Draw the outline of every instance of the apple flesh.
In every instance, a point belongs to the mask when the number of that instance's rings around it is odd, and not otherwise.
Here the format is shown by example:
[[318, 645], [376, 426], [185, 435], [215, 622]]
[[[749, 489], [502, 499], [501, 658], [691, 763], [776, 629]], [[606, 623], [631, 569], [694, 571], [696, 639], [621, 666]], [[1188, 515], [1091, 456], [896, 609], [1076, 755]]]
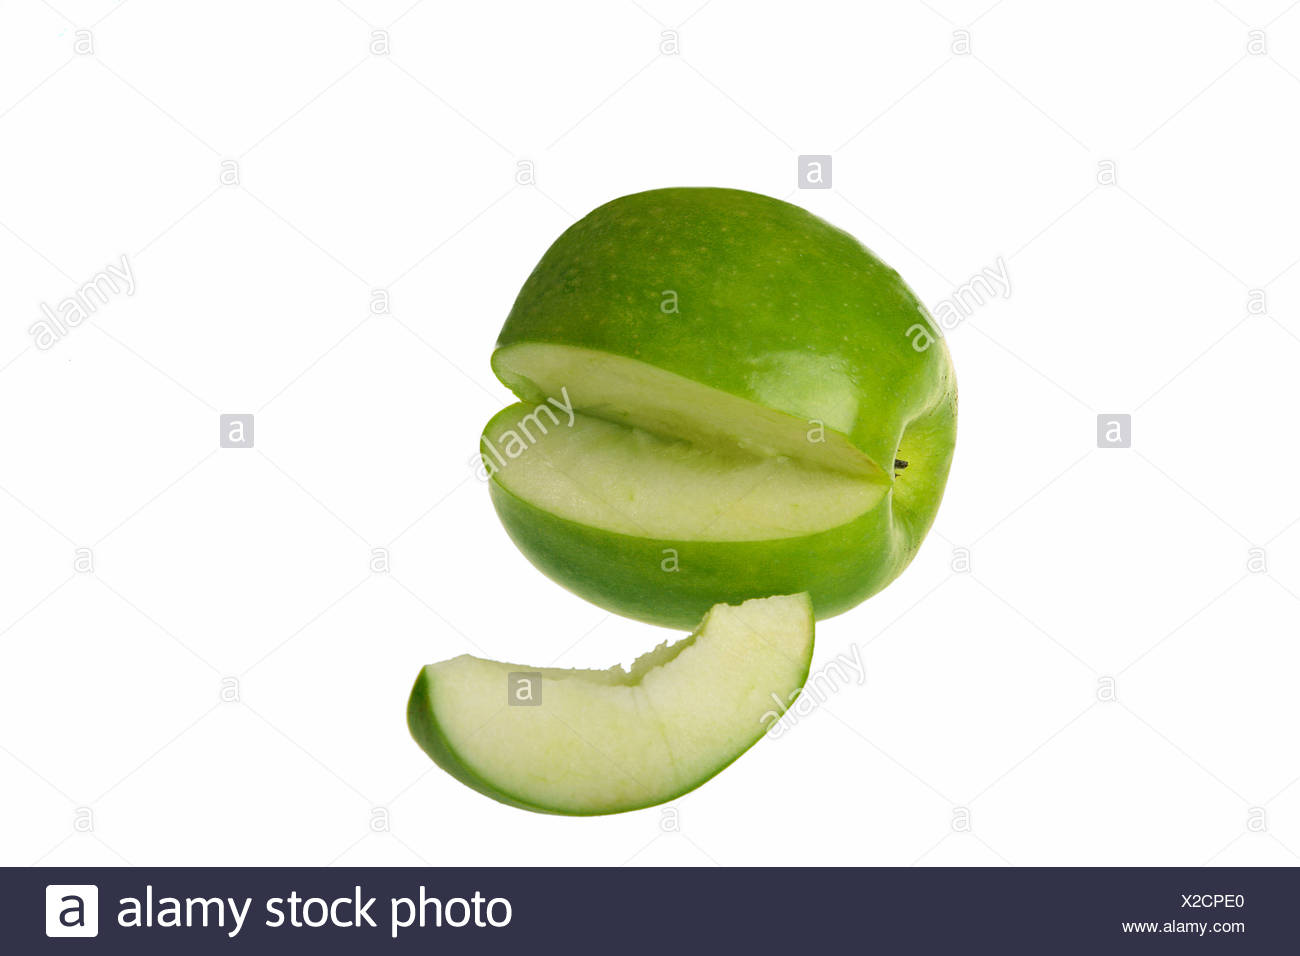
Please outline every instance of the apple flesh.
[[[912, 560], [937, 513], [956, 441], [956, 384], [946, 347], [929, 315], [900, 277], [852, 237], [794, 205], [737, 190], [682, 188], [637, 193], [608, 203], [573, 225], [552, 245], [521, 289], [492, 356], [493, 371], [528, 407], [508, 409], [489, 422], [481, 447], [495, 507], [510, 536], [537, 568], [604, 608], [659, 624], [689, 628], [713, 603], [808, 590], [819, 618], [842, 612], [889, 584]], [[558, 408], [562, 402], [576, 417], [542, 444], [509, 442], [507, 432], [539, 407]], [[626, 431], [620, 439], [576, 423], [596, 418]], [[585, 461], [599, 447], [602, 465]]]
[[[574, 815], [597, 815], [642, 808], [674, 799], [713, 777], [754, 744], [797, 696], [808, 676], [813, 648], [813, 614], [808, 596], [800, 593], [713, 607], [693, 635], [672, 644], [666, 643], [635, 661], [630, 669], [580, 670], [528, 667], [464, 656], [426, 666], [417, 678], [408, 703], [408, 724], [415, 739], [434, 761], [463, 783], [504, 803], [533, 811]], [[524, 674], [525, 685], [510, 682], [515, 674]]]
[[[879, 507], [892, 484], [873, 472], [865, 476], [819, 467], [791, 457], [759, 454], [732, 444], [707, 445], [668, 438], [580, 413], [569, 420], [520, 403], [503, 410], [488, 423], [483, 435], [483, 461], [494, 461], [490, 490], [498, 515], [517, 546], [544, 572], [579, 595], [618, 613], [665, 626], [688, 629], [716, 603], [739, 603], [751, 597], [807, 590], [822, 617], [849, 608], [886, 582], [883, 576], [898, 561], [904, 543], [887, 525], [888, 510]], [[891, 561], [880, 561], [884, 547], [895, 550]]]

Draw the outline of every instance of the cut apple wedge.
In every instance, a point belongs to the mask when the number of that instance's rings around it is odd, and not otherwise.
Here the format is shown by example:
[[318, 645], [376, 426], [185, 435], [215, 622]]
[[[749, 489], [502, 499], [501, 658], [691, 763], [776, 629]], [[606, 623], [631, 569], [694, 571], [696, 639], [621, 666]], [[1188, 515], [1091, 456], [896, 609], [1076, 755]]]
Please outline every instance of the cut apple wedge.
[[685, 794], [717, 774], [757, 741], [801, 689], [808, 675], [813, 649], [813, 612], [807, 593], [750, 600], [739, 606], [719, 605], [711, 609], [693, 635], [639, 657], [628, 671], [618, 666], [603, 671], [534, 668], [464, 656], [426, 666], [417, 679], [408, 703], [408, 723], [415, 740], [441, 767], [468, 786], [509, 805], [540, 812], [575, 815], [607, 814], [652, 806]]
[[735, 443], [706, 444], [668, 438], [582, 413], [547, 415], [546, 407], [518, 404], [500, 411], [485, 427], [481, 451], [484, 462], [492, 462], [490, 490], [496, 510], [512, 540], [538, 568], [579, 595], [616, 612], [667, 627], [690, 628], [716, 603], [736, 604], [757, 596], [808, 591], [819, 618], [845, 611], [888, 583], [910, 557], [909, 541], [898, 525], [893, 482], [874, 471], [863, 474], [838, 470], [793, 457], [751, 451]]
[[[534, 401], [547, 401], [547, 396], [566, 394], [574, 406], [602, 418], [708, 446], [743, 448], [757, 454], [783, 455], [858, 475], [882, 475], [882, 467], [854, 445], [844, 432], [852, 429], [858, 403], [849, 384], [833, 363], [818, 364], [813, 357], [797, 354], [768, 357], [757, 394], [809, 409], [801, 416], [766, 406], [752, 397], [738, 395], [640, 361], [588, 348], [527, 342], [499, 348], [492, 358], [494, 371], [516, 394]], [[826, 426], [819, 442], [810, 440], [810, 419], [815, 418]], [[760, 380], [751, 372], [749, 384]]]

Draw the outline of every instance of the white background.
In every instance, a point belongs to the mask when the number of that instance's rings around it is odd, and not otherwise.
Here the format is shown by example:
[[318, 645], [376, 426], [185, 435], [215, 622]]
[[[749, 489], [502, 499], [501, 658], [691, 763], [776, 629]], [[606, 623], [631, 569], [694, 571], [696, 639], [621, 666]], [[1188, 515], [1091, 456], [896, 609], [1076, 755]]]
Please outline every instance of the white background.
[[[11, 864], [1286, 864], [1300, 854], [1300, 467], [1296, 422], [1300, 344], [1300, 7], [1285, 0], [869, 3], [614, 0], [586, 3], [3, 1], [0, 32], [0, 862]], [[490, 802], [433, 768], [405, 731], [404, 700], [420, 664], [466, 651], [542, 665], [601, 666], [630, 659], [668, 634], [606, 615], [543, 578], [510, 545], [469, 465], [483, 421], [511, 398], [489, 373], [490, 348], [520, 284], [550, 241], [576, 217], [620, 194], [667, 185], [729, 185], [791, 199], [859, 236], [934, 305], [1002, 256], [1013, 286], [949, 333], [962, 394], [958, 452], [939, 520], [915, 564], [882, 595], [818, 628], [818, 664], [859, 644], [869, 676], [672, 807], [592, 820], [537, 816]], [[27, 331], [41, 314], [125, 254], [138, 284], [43, 352]], [[255, 448], [218, 450], [218, 414], [255, 413]], [[796, 191], [797, 155], [833, 155], [833, 189]], [[1132, 449], [1096, 448], [1099, 413], [1133, 415]], [[389, 290], [391, 315], [369, 314], [373, 289]], [[391, 572], [369, 571], [373, 548], [389, 549]], [[75, 549], [91, 548], [94, 572], [74, 572]], [[236, 161], [240, 185], [220, 185], [225, 161]], [[520, 162], [533, 163], [535, 185], [516, 185]], [[75, 53], [79, 29], [90, 29], [93, 54]]]

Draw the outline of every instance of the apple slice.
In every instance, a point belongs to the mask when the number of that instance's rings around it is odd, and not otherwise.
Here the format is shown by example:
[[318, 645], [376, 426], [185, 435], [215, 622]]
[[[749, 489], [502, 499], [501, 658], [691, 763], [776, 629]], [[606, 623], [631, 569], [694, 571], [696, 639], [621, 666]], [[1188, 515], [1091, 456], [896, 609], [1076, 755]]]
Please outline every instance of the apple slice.
[[627, 616], [682, 630], [694, 626], [713, 605], [781, 593], [809, 592], [820, 618], [846, 610], [886, 584], [909, 557], [903, 539], [892, 530], [891, 482], [874, 471], [865, 475], [830, 469], [794, 458], [750, 452], [734, 444], [706, 445], [664, 438], [639, 429], [579, 413], [567, 419], [519, 403], [495, 415], [484, 431], [482, 452], [494, 505], [511, 539], [538, 568], [585, 599]]
[[757, 741], [802, 688], [809, 671], [813, 647], [813, 616], [809, 596], [801, 594], [750, 600], [738, 607], [721, 604], [711, 609], [693, 635], [659, 647], [637, 659], [628, 671], [618, 666], [602, 671], [528, 667], [464, 656], [426, 666], [417, 678], [408, 703], [408, 725], [416, 741], [441, 767], [468, 786], [509, 805], [540, 812], [575, 815], [607, 814], [652, 806], [685, 794], [717, 774]]

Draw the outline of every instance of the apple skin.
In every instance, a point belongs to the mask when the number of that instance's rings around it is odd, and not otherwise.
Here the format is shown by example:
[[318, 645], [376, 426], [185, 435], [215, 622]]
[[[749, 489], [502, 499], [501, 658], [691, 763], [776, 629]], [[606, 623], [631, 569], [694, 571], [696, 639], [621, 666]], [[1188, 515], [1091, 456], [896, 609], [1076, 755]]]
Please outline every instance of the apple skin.
[[[571, 346], [633, 359], [790, 416], [793, 427], [815, 423], [841, 435], [893, 484], [876, 509], [849, 524], [816, 535], [759, 542], [673, 542], [612, 533], [549, 515], [491, 481], [493, 503], [509, 535], [534, 565], [574, 592], [609, 610], [658, 624], [689, 628], [713, 604], [802, 590], [811, 593], [818, 619], [842, 612], [879, 591], [906, 568], [935, 520], [955, 447], [957, 388], [950, 358], [937, 326], [901, 277], [848, 234], [796, 206], [758, 194], [719, 188], [670, 188], [628, 195], [600, 207], [562, 233], [527, 279], [500, 334], [492, 365], [499, 378], [525, 402], [542, 403], [552, 392], [509, 368], [511, 347], [534, 344]], [[662, 571], [667, 548], [677, 548], [681, 571]]]
[[[770, 197], [732, 189], [682, 187], [635, 193], [602, 205], [566, 230], [550, 247], [523, 286], [499, 336], [493, 370], [523, 401], [543, 401], [545, 392], [511, 376], [499, 359], [510, 346], [523, 343], [571, 345], [631, 358], [841, 433], [888, 474], [908, 428], [925, 424], [938, 441], [923, 451], [946, 458], [955, 439], [956, 385], [948, 352], [930, 315], [901, 277], [850, 235], [801, 208]], [[925, 348], [913, 347], [926, 329], [934, 341]]]

